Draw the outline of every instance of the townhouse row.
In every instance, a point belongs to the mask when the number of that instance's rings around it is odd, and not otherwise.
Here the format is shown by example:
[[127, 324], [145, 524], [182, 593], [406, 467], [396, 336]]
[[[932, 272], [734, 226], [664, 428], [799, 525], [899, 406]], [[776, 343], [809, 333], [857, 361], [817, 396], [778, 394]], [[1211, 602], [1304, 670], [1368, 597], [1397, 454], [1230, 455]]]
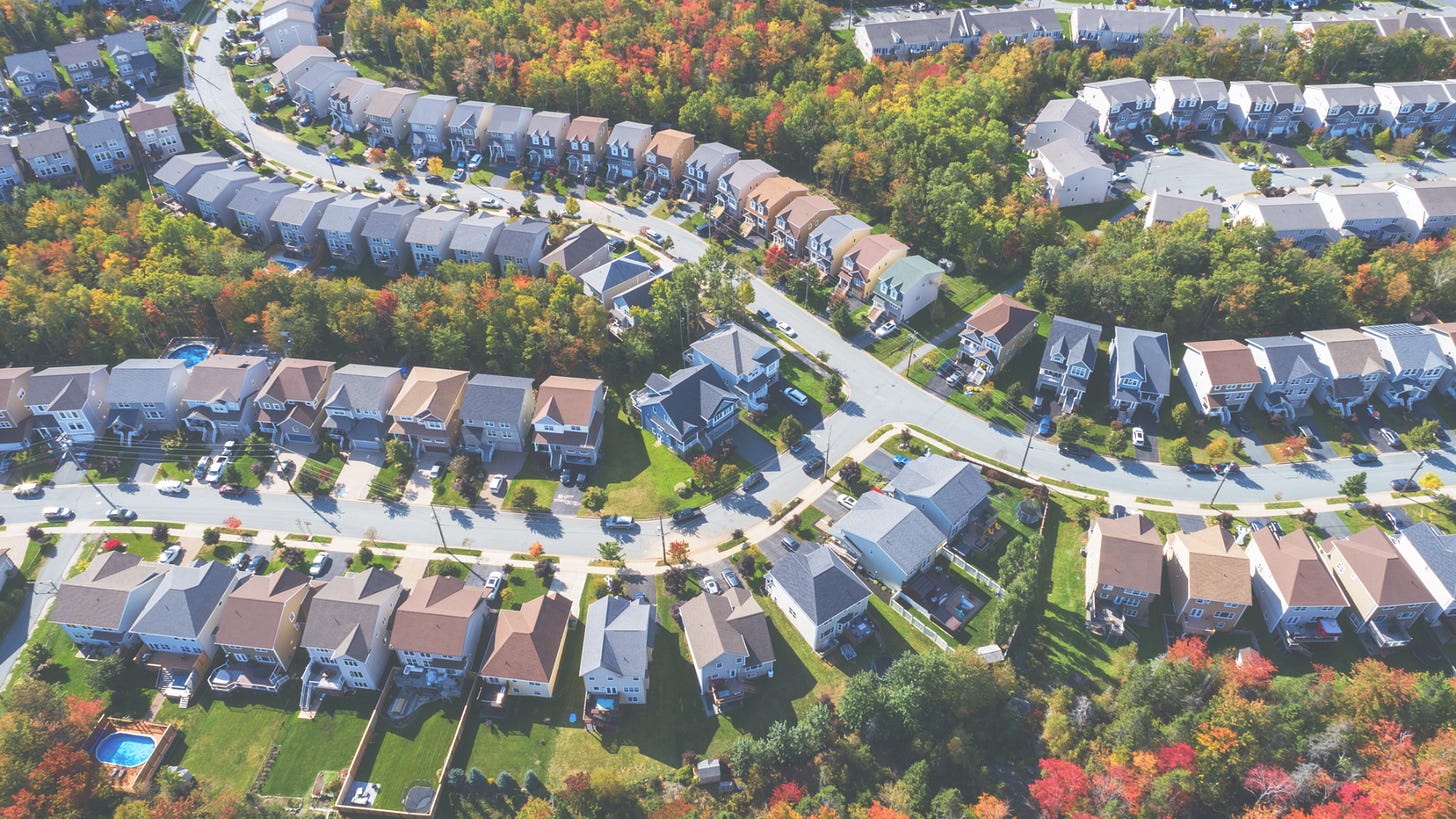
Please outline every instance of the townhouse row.
[[[5, 78], [14, 86], [15, 92], [34, 108], [39, 108], [47, 96], [57, 94], [69, 86], [84, 94], [95, 88], [110, 83], [113, 78], [110, 67], [101, 55], [103, 47], [117, 70], [116, 77], [140, 94], [145, 94], [158, 81], [159, 67], [143, 33], [134, 29], [95, 39], [86, 39], [57, 45], [52, 51], [40, 50], [8, 55], [4, 59]], [[0, 112], [8, 113], [10, 98], [8, 93], [0, 96]]]
[[50, 119], [13, 139], [0, 139], [0, 198], [8, 199], [16, 188], [28, 179], [60, 186], [79, 184], [81, 177], [81, 155], [98, 175], [111, 176], [134, 172], [143, 161], [158, 162], [181, 153], [184, 149], [181, 133], [171, 107], [140, 103], [119, 115], [108, 111], [99, 112], [93, 119], [69, 126]]

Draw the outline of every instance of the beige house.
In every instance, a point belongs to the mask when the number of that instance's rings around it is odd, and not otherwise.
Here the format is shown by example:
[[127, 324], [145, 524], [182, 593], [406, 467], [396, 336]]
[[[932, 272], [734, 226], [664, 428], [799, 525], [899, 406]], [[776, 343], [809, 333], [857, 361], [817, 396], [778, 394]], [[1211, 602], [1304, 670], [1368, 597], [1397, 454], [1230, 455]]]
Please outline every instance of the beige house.
[[1352, 606], [1349, 616], [1359, 634], [1381, 649], [1405, 646], [1412, 642], [1409, 627], [1435, 603], [1433, 596], [1385, 533], [1373, 526], [1345, 537], [1333, 537], [1319, 544], [1319, 556], [1330, 569], [1348, 597]]
[[397, 608], [390, 637], [390, 644], [403, 668], [403, 683], [439, 686], [448, 682], [459, 685], [473, 666], [488, 610], [483, 586], [468, 586], [460, 579], [443, 576], [431, 576], [419, 581]]
[[817, 195], [806, 195], [793, 200], [775, 217], [772, 241], [785, 249], [792, 256], [798, 258], [806, 255], [811, 232], [827, 219], [839, 213], [838, 207], [825, 197]]
[[1256, 388], [1262, 383], [1260, 371], [1248, 346], [1236, 340], [1218, 340], [1214, 341], [1188, 343], [1182, 360], [1179, 376], [1189, 394], [1197, 398], [1197, 407], [1203, 415], [1216, 418], [1226, 424], [1233, 414], [1242, 411]]
[[645, 150], [644, 182], [647, 187], [667, 194], [677, 187], [687, 160], [695, 148], [695, 135], [674, 129], [666, 129], [653, 135]]
[[908, 245], [887, 234], [865, 235], [846, 252], [838, 269], [838, 281], [836, 292], [861, 298], [874, 289], [879, 277], [890, 265], [906, 256], [909, 249]]
[[1141, 513], [1118, 518], [1100, 517], [1094, 520], [1089, 531], [1086, 555], [1084, 600], [1089, 621], [1098, 620], [1106, 610], [1140, 625], [1147, 625], [1154, 599], [1161, 593], [1164, 539], [1151, 521]]
[[566, 637], [572, 617], [573, 601], [553, 591], [524, 604], [520, 610], [500, 611], [495, 628], [487, 643], [485, 660], [479, 674], [486, 683], [503, 686], [510, 695], [551, 698], [559, 671]]
[[300, 643], [309, 603], [320, 584], [311, 583], [307, 576], [290, 568], [285, 568], [273, 574], [252, 576], [236, 587], [224, 600], [216, 634], [216, 645], [221, 651], [221, 662], [210, 674], [208, 682], [213, 691], [223, 693], [239, 689], [277, 692], [290, 678], [288, 671]]
[[392, 437], [408, 442], [417, 454], [425, 451], [450, 452], [460, 427], [459, 410], [469, 374], [465, 371], [420, 367], [414, 367], [409, 373], [389, 412], [392, 421], [388, 431]]
[[13, 452], [24, 448], [31, 429], [31, 412], [25, 400], [30, 379], [33, 373], [33, 367], [10, 367], [0, 369], [0, 452]]
[[746, 218], [740, 231], [744, 237], [755, 234], [768, 239], [779, 214], [794, 200], [808, 194], [807, 188], [791, 178], [780, 176], [775, 176], [764, 179], [748, 192], [746, 203]]
[[1005, 294], [997, 294], [979, 307], [967, 318], [960, 336], [959, 359], [970, 367], [968, 382], [979, 385], [996, 376], [1008, 361], [1016, 355], [1037, 332], [1038, 311]]
[[1233, 629], [1252, 602], [1249, 559], [1231, 533], [1215, 524], [1195, 533], [1176, 533], [1170, 536], [1163, 551], [1169, 586], [1170, 607], [1176, 620], [1187, 634], [1209, 634]]
[[560, 468], [565, 464], [593, 466], [597, 461], [604, 428], [605, 387], [602, 380], [552, 376], [542, 382], [537, 392], [532, 441], [534, 452], [547, 455], [552, 469]]
[[745, 588], [730, 588], [722, 595], [702, 594], [687, 601], [680, 609], [682, 628], [702, 694], [711, 701], [716, 712], [720, 712], [757, 690], [750, 680], [773, 673], [775, 657], [767, 618], [761, 606]]

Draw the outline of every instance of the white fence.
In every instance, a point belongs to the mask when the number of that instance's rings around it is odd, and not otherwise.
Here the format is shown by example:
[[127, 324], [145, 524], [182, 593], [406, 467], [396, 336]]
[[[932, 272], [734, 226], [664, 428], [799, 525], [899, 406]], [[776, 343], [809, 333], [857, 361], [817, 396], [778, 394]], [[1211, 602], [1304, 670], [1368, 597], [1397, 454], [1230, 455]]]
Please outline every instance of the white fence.
[[942, 548], [941, 552], [954, 564], [971, 576], [992, 590], [996, 594], [998, 599], [1004, 596], [1005, 590], [996, 581], [949, 549]]
[[[943, 650], [950, 650], [951, 646], [935, 629], [913, 613], [906, 607], [899, 602], [901, 595], [896, 594], [889, 600], [891, 608], [899, 614], [913, 627], [924, 635]], [[913, 601], [909, 601], [913, 605]]]

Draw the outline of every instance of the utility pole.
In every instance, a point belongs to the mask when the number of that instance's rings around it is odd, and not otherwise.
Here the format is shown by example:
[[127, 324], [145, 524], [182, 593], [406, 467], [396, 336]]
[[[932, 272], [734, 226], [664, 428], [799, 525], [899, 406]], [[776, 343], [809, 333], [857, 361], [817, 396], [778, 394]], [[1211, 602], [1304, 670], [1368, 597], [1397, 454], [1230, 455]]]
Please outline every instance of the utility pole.
[[1228, 477], [1228, 475], [1232, 473], [1232, 468], [1225, 468], [1225, 469], [1209, 503], [1211, 509], [1215, 506], [1217, 498], [1222, 488]]
[[1406, 481], [1407, 485], [1414, 483], [1417, 474], [1426, 462], [1429, 456], [1429, 451], [1423, 450], [1419, 451], [1420, 459], [1409, 477]]
[[663, 562], [664, 566], [668, 565], [668, 560], [666, 548], [665, 535], [663, 520], [659, 517], [658, 522], [662, 553]]

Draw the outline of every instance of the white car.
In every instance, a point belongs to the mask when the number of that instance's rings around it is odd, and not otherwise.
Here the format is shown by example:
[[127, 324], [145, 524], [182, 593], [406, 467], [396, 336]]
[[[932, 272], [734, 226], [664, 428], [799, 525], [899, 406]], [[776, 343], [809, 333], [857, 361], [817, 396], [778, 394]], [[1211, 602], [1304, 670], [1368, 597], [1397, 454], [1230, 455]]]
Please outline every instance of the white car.
[[48, 521], [56, 521], [69, 520], [75, 516], [72, 510], [63, 506], [54, 506], [52, 507], [46, 507], [43, 511], [43, 517]]
[[1153, 148], [1158, 148], [1161, 144], [1159, 138], [1151, 134], [1147, 134], [1144, 138], [1148, 145]]
[[878, 338], [885, 338], [897, 331], [898, 327], [897, 323], [893, 320], [889, 320], [882, 324], [872, 332]]
[[204, 477], [204, 482], [210, 484], [216, 483], [221, 479], [222, 473], [226, 465], [226, 461], [214, 461], [207, 471]]
[[852, 510], [855, 506], [857, 502], [857, 499], [844, 493], [839, 493], [836, 498], [836, 502], [842, 507], [848, 510]]
[[1113, 175], [1112, 180], [1115, 182], [1125, 182], [1131, 180], [1127, 173], [1122, 172], [1118, 172]]
[[13, 488], [12, 493], [14, 497], [21, 498], [36, 497], [42, 494], [42, 487], [37, 483], [29, 482], [20, 484]]
[[165, 564], [177, 564], [181, 562], [182, 552], [180, 545], [172, 545], [163, 550], [158, 559], [159, 562]]
[[1239, 164], [1239, 169], [1243, 171], [1247, 171], [1251, 172], [1256, 171], [1260, 168], [1256, 163], [1247, 161]]
[[485, 587], [487, 591], [487, 600], [493, 600], [497, 598], [501, 587], [504, 581], [504, 575], [499, 571], [492, 571], [488, 576], [485, 582]]
[[797, 332], [789, 325], [785, 323], [779, 323], [778, 328], [783, 334], [790, 338], [797, 338]]
[[507, 480], [505, 475], [499, 474], [491, 476], [488, 489], [491, 493], [500, 496], [506, 495]]
[[705, 592], [716, 595], [721, 593], [721, 588], [715, 579], [710, 576], [703, 579], [701, 586]]
[[797, 406], [802, 407], [807, 406], [809, 400], [806, 394], [796, 388], [790, 387], [785, 387], [783, 394], [785, 398]]
[[315, 557], [311, 563], [308, 572], [310, 577], [316, 578], [320, 577], [327, 572], [332, 562], [331, 557], [327, 554], [323, 552], [319, 552]]
[[1144, 446], [1146, 442], [1146, 438], [1144, 430], [1140, 427], [1133, 427], [1131, 431], [1131, 438], [1134, 446], [1140, 448]]
[[182, 495], [186, 491], [185, 486], [181, 481], [175, 480], [164, 480], [157, 483], [157, 489], [159, 493], [169, 495]]

